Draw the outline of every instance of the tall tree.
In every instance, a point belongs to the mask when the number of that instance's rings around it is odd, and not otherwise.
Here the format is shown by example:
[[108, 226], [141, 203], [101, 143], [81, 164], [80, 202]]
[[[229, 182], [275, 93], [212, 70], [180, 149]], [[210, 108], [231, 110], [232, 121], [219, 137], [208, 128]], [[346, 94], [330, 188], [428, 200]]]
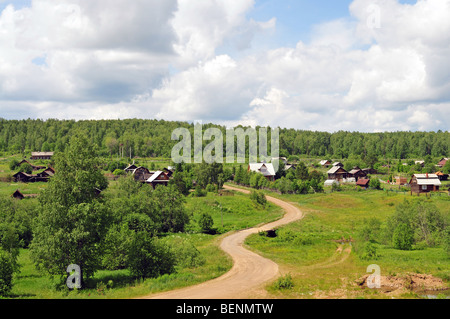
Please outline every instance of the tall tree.
[[68, 265], [75, 264], [81, 268], [82, 276], [91, 277], [100, 265], [100, 243], [107, 229], [107, 212], [105, 206], [96, 194], [95, 188], [103, 189], [107, 186], [107, 182], [101, 172], [94, 147], [87, 137], [83, 135], [79, 137], [73, 137], [66, 152], [55, 154], [55, 174], [49, 182], [47, 187], [41, 194], [39, 198], [39, 212], [34, 231], [34, 238], [31, 245], [32, 257], [37, 267], [53, 275], [65, 276]]

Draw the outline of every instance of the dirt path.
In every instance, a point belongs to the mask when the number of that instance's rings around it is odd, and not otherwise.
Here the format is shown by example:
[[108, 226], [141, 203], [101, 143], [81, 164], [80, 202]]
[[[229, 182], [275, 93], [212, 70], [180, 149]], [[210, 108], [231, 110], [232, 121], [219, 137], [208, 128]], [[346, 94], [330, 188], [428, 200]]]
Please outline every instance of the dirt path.
[[[290, 223], [303, 217], [302, 212], [296, 207], [284, 201], [274, 198], [270, 196], [266, 196], [267, 200], [279, 206], [285, 210], [285, 215], [279, 220], [258, 227], [242, 230], [231, 234], [223, 239], [221, 243], [220, 248], [230, 255], [233, 260], [233, 266], [231, 270], [218, 278], [193, 286], [162, 293], [154, 294], [144, 297], [146, 299], [232, 299], [236, 298], [247, 299], [254, 299], [261, 291], [261, 286], [265, 283], [279, 276], [279, 272], [278, 265], [272, 261], [262, 257], [244, 248], [243, 244], [246, 237], [252, 234], [272, 229], [276, 227]], [[249, 195], [250, 191], [230, 186], [224, 185], [225, 189], [239, 191]]]

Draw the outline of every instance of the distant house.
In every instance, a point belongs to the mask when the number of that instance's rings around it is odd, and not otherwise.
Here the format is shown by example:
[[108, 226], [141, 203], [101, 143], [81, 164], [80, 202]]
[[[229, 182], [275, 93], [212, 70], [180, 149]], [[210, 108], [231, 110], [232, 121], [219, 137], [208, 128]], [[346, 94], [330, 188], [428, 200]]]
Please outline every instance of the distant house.
[[364, 188], [368, 188], [369, 186], [369, 184], [370, 180], [365, 178], [360, 178], [356, 183], [356, 185], [361, 187]]
[[339, 185], [339, 182], [337, 180], [333, 180], [329, 179], [324, 182], [324, 186], [332, 186], [334, 184]]
[[127, 173], [131, 173], [136, 169], [139, 167], [134, 164], [132, 164], [128, 166], [123, 170]]
[[437, 165], [437, 166], [443, 168], [441, 167], [445, 166], [446, 162], [450, 159], [448, 158], [442, 158]]
[[16, 165], [18, 166], [16, 167], [20, 167], [23, 164], [28, 164], [32, 167], [33, 171], [40, 170], [40, 169], [44, 169], [46, 167], [44, 166], [40, 166], [31, 164], [30, 162], [24, 159]]
[[444, 181], [448, 180], [449, 175], [447, 174], [445, 174], [440, 171], [439, 171], [435, 173], [438, 177], [440, 181]]
[[346, 170], [339, 166], [333, 166], [327, 173], [328, 175], [328, 179], [331, 180], [335, 180], [342, 181], [348, 177], [348, 173]]
[[278, 160], [284, 162], [282, 163], [287, 164], [287, 158], [285, 157], [272, 157], [271, 161], [273, 162], [274, 160]]
[[322, 167], [329, 167], [331, 164], [331, 162], [327, 160], [322, 160], [319, 162]]
[[289, 171], [290, 170], [295, 171], [296, 167], [294, 164], [286, 164], [284, 168], [285, 171]]
[[155, 171], [146, 181], [146, 183], [151, 184], [151, 185], [154, 189], [157, 185], [160, 185], [167, 186], [169, 182], [169, 177], [165, 172], [161, 171]]
[[164, 171], [169, 178], [172, 176], [175, 171], [175, 168], [173, 166], [169, 166], [166, 168], [164, 168]]
[[22, 193], [18, 190], [16, 190], [11, 196], [11, 197], [21, 200], [25, 198], [30, 198], [35, 197], [38, 195], [36, 194], [24, 194]]
[[135, 180], [140, 182], [145, 183], [148, 179], [153, 173], [148, 170], [147, 168], [143, 167], [137, 167], [137, 168], [131, 171], [133, 175]]
[[411, 186], [411, 192], [416, 193], [427, 193], [433, 191], [438, 191], [441, 184], [440, 179], [439, 181], [438, 175], [434, 174], [430, 174], [426, 173], [428, 174], [414, 174], [411, 179], [409, 183]]
[[21, 200], [25, 197], [24, 196], [19, 190], [16, 190], [11, 196], [14, 198]]
[[363, 170], [356, 166], [353, 169], [348, 172], [348, 177], [352, 177], [354, 178], [356, 182], [361, 178], [365, 178], [367, 175]]
[[47, 182], [49, 178], [53, 176], [55, 174], [55, 170], [53, 168], [49, 167], [50, 168], [47, 168], [43, 171], [39, 173], [35, 174], [30, 174], [23, 172], [19, 172], [13, 175], [14, 181], [17, 182], [31, 183], [34, 182]]
[[331, 165], [333, 166], [344, 167], [344, 165], [340, 162], [335, 162]]
[[406, 177], [397, 176], [393, 178], [395, 178], [395, 184], [398, 185], [404, 185], [408, 183], [408, 181]]
[[15, 182], [20, 182], [27, 183], [33, 180], [34, 175], [28, 174], [24, 172], [19, 172], [13, 175], [13, 177]]
[[417, 161], [413, 162], [417, 165], [417, 164], [422, 166], [423, 167], [425, 163], [423, 160], [419, 160], [421, 161]]
[[372, 168], [364, 168], [361, 170], [365, 173], [367, 174], [365, 175], [372, 174], [377, 174], [377, 170], [376, 170]]
[[248, 166], [248, 171], [252, 171], [255, 172], [260, 173], [270, 181], [274, 181], [275, 177], [275, 171], [272, 163], [250, 163]]
[[42, 159], [47, 160], [51, 159], [54, 154], [54, 152], [32, 152], [31, 155], [30, 159], [35, 160]]

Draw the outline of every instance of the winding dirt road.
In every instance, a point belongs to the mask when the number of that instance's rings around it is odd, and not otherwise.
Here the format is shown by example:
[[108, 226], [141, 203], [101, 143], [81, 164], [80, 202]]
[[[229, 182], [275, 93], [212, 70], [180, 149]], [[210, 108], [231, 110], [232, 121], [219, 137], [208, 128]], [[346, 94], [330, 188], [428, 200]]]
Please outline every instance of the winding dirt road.
[[[302, 212], [296, 207], [284, 201], [266, 195], [267, 200], [279, 206], [285, 210], [285, 215], [279, 220], [258, 227], [242, 230], [231, 234], [223, 239], [219, 247], [233, 258], [233, 266], [231, 270], [218, 278], [196, 285], [167, 292], [149, 295], [141, 298], [148, 299], [233, 299], [237, 298], [242, 299], [253, 299], [261, 290], [261, 286], [265, 283], [279, 276], [278, 265], [272, 261], [244, 248], [243, 244], [246, 237], [252, 234], [272, 229], [276, 227], [290, 223], [303, 217]], [[250, 191], [230, 186], [224, 185], [224, 188], [249, 194]]]

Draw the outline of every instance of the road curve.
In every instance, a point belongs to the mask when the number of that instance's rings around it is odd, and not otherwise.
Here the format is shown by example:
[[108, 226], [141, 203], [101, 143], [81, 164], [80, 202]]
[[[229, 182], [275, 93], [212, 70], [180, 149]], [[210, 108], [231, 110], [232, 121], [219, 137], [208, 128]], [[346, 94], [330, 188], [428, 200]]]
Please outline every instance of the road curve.
[[[267, 200], [279, 206], [285, 210], [285, 214], [281, 219], [261, 226], [234, 232], [223, 239], [220, 245], [221, 249], [231, 256], [233, 263], [232, 269], [223, 275], [219, 277], [197, 285], [142, 297], [144, 299], [233, 299], [237, 298], [248, 299], [255, 298], [254, 291], [263, 284], [279, 276], [278, 265], [272, 261], [246, 249], [243, 246], [244, 241], [249, 235], [290, 223], [303, 217], [302, 212], [296, 207], [284, 201], [274, 198], [270, 196], [266, 196]], [[230, 186], [224, 185], [225, 189], [238, 191], [249, 194], [250, 191], [243, 189]]]

